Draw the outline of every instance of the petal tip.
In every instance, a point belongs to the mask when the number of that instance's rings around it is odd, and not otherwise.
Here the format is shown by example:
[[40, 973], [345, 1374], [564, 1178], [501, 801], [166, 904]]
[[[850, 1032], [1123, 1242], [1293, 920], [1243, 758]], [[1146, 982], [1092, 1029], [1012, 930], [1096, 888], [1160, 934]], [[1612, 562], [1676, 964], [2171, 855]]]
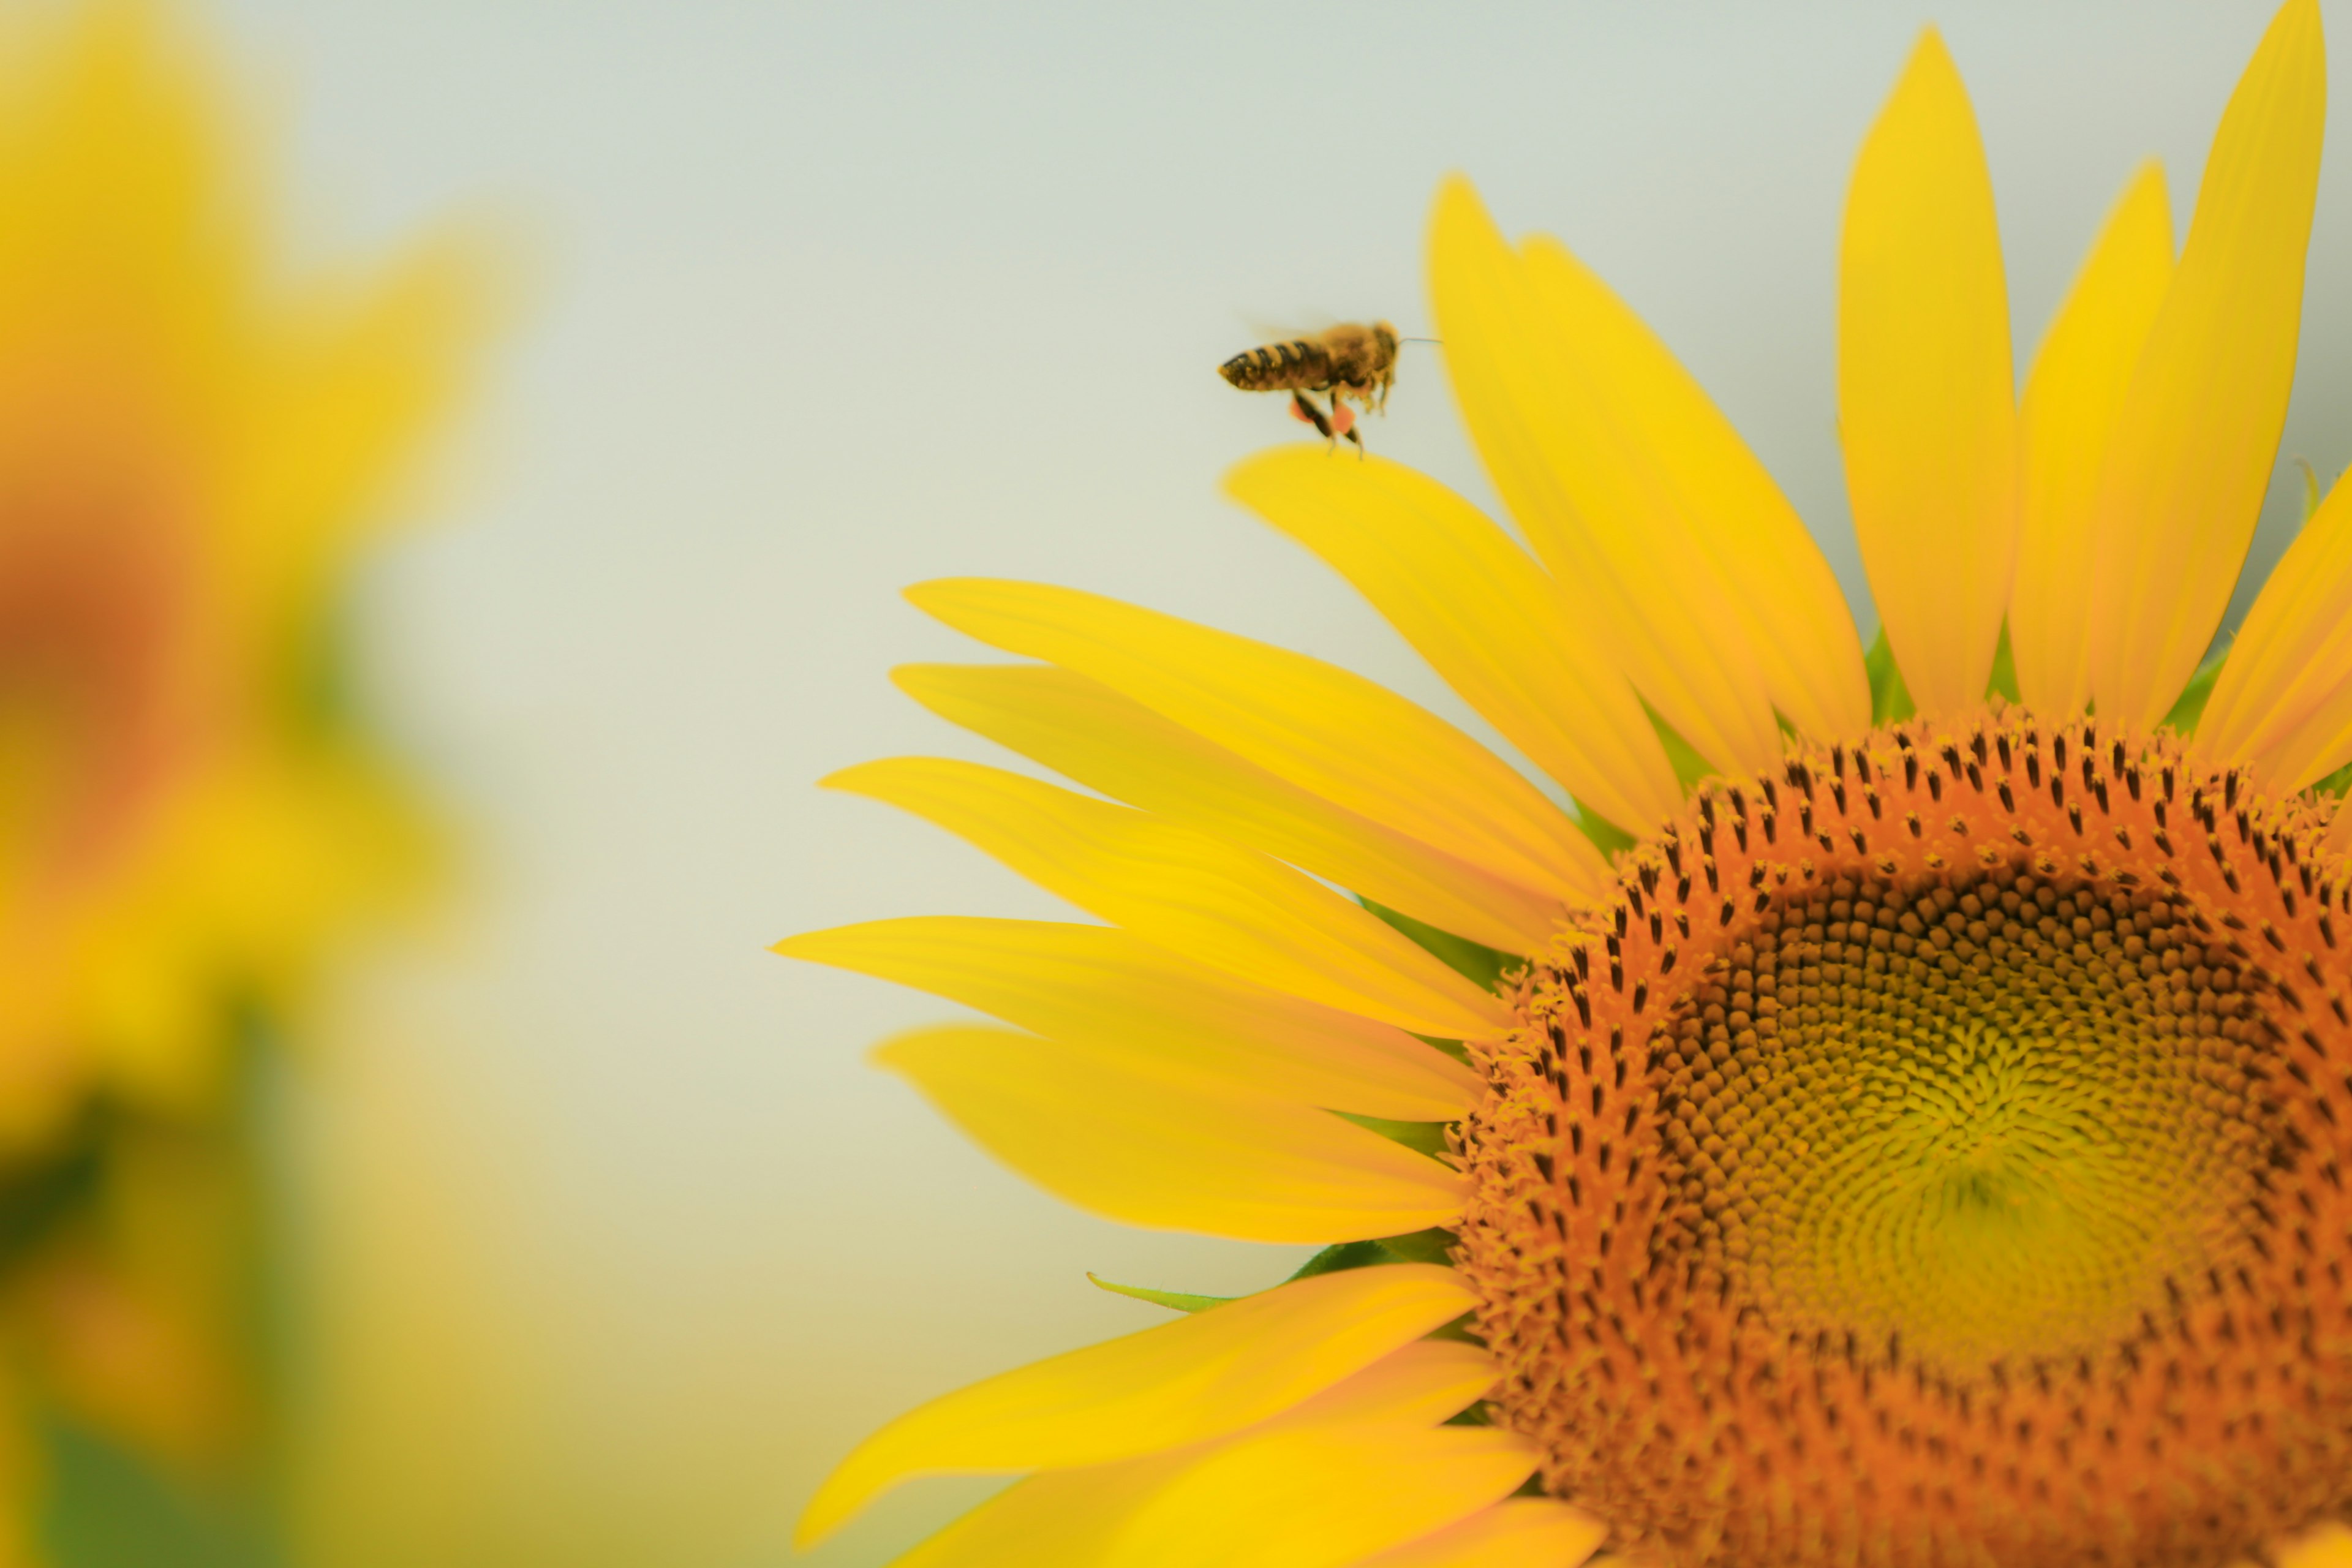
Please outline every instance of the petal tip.
[[1959, 74], [1949, 47], [1939, 28], [1932, 22], [1921, 28], [1907, 57], [1897, 89], [1916, 80], [1931, 78], [1957, 81]]
[[927, 706], [926, 693], [937, 693], [946, 677], [946, 672], [958, 667], [930, 662], [911, 662], [892, 667], [887, 672], [887, 679], [903, 694]]
[[1475, 237], [1487, 237], [1500, 244], [1500, 233], [1476, 188], [1466, 176], [1457, 172], [1447, 174], [1440, 183], [1433, 205], [1431, 230], [1433, 244], [1440, 246]]
[[873, 1489], [842, 1485], [846, 1460], [823, 1481], [793, 1526], [792, 1543], [794, 1552], [807, 1552], [833, 1535], [872, 1500]]
[[1483, 210], [1483, 204], [1471, 179], [1464, 171], [1453, 170], [1442, 176], [1438, 184], [1434, 204], [1441, 209], [1453, 205], [1465, 205]]
[[852, 794], [867, 794], [865, 786], [869, 770], [875, 765], [871, 763], [860, 763], [837, 770], [816, 780], [816, 788]]
[[972, 580], [962, 578], [945, 577], [930, 579], [907, 585], [901, 589], [901, 595], [907, 602], [928, 614], [938, 616], [937, 605], [952, 598], [959, 588]]
[[1965, 83], [1956, 61], [1939, 29], [1931, 24], [1922, 27], [1881, 113], [1881, 121], [1895, 117], [1900, 109], [1918, 103], [1923, 97], [1947, 112], [1955, 100], [1969, 116], [1973, 127], [1973, 110], [1969, 102]]

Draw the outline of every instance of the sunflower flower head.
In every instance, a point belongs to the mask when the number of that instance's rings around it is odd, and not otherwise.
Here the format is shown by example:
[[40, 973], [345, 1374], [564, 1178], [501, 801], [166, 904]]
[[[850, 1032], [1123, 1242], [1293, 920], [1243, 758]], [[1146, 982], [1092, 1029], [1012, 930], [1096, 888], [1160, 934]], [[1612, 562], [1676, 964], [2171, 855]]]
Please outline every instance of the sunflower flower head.
[[284, 279], [239, 129], [192, 47], [153, 6], [102, 2], [7, 18], [0, 87], [0, 1143], [37, 1144], [94, 1089], [181, 1110], [214, 1097], [238, 1010], [285, 1006], [330, 933], [412, 874], [425, 841], [400, 784], [321, 695], [344, 574], [407, 469], [416, 440], [447, 397], [480, 314], [477, 268], [446, 242], [369, 274], [293, 286]]
[[937, 759], [869, 763], [831, 779], [965, 836], [1105, 923], [905, 919], [789, 939], [782, 951], [927, 988], [1011, 1024], [920, 1030], [879, 1050], [987, 1148], [1055, 1193], [1130, 1223], [1327, 1247], [1297, 1279], [1233, 1302], [1139, 1291], [1188, 1316], [954, 1393], [891, 1424], [852, 1454], [809, 1506], [809, 1540], [906, 1475], [950, 1470], [1027, 1476], [902, 1560], [923, 1568], [998, 1563], [1567, 1568], [1601, 1547], [1664, 1568], [2225, 1563], [2341, 1555], [2352, 1482], [2352, 828], [2329, 784], [2352, 758], [2352, 500], [2322, 499], [2221, 660], [2207, 661], [2272, 478], [2293, 372], [2326, 96], [2317, 6], [2289, 0], [2227, 105], [2179, 254], [2158, 169], [2132, 175], [2018, 388], [1990, 182], [1969, 97], [1939, 37], [1925, 35], [1859, 153], [1840, 244], [1838, 416], [1855, 527], [1884, 633], [1870, 652], [1796, 512], [1702, 390], [1603, 282], [1556, 240], [1507, 241], [1462, 181], [1439, 192], [1430, 252], [1435, 320], [1464, 419], [1525, 546], [1441, 485], [1396, 465], [1283, 450], [1244, 462], [1229, 490], [1359, 588], [1464, 700], [1574, 802], [1572, 811], [1445, 721], [1332, 665], [1066, 588], [961, 580], [914, 590], [923, 609], [1026, 663], [899, 670], [917, 700], [1096, 793]]
[[333, 645], [352, 561], [402, 495], [420, 440], [457, 386], [488, 302], [478, 245], [445, 239], [365, 271], [293, 281], [234, 97], [165, 9], [136, 0], [81, 0], [0, 15], [0, 1563], [33, 1560], [43, 1492], [40, 1426], [52, 1419], [150, 1460], [229, 1479], [254, 1456], [264, 1404], [247, 1342], [257, 1222], [251, 1142], [236, 1090], [241, 1047], [297, 1022], [307, 982], [337, 935], [415, 883], [430, 839], [423, 816], [336, 691]]

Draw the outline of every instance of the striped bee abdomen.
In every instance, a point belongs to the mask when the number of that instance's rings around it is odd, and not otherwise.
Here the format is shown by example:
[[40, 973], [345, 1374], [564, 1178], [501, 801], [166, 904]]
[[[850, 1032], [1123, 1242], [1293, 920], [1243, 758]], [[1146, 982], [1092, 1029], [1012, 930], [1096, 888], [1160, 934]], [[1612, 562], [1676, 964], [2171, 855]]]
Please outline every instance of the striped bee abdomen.
[[1308, 340], [1293, 340], [1254, 348], [1233, 357], [1219, 367], [1221, 375], [1231, 384], [1242, 390], [1267, 391], [1320, 387], [1329, 382], [1329, 356], [1322, 345]]

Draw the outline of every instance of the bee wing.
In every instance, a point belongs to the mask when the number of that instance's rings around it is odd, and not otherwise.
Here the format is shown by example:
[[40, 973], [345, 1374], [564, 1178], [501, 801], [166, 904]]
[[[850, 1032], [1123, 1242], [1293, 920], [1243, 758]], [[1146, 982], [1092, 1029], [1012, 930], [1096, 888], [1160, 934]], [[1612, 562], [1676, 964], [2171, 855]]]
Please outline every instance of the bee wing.
[[1338, 324], [1340, 319], [1325, 312], [1294, 312], [1274, 317], [1245, 315], [1237, 311], [1234, 318], [1253, 344], [1317, 338], [1328, 328]]

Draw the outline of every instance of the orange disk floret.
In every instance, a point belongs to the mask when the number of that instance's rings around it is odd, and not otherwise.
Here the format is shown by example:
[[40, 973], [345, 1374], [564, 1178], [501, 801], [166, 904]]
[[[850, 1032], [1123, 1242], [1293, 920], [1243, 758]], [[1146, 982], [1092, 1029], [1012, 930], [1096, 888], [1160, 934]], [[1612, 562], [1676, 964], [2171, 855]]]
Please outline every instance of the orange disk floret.
[[2203, 769], [2169, 739], [2104, 741], [2089, 722], [2044, 729], [2015, 709], [1951, 733], [1911, 724], [1789, 759], [1780, 778], [1701, 786], [1685, 818], [1627, 855], [1617, 903], [1559, 942], [1520, 984], [1521, 1028], [1478, 1051], [1492, 1088], [1458, 1132], [1474, 1188], [1457, 1257], [1481, 1298], [1475, 1323], [1507, 1371], [1496, 1400], [1507, 1423], [1540, 1443], [1546, 1488], [1612, 1521], [1621, 1547], [1669, 1564], [2217, 1565], [2342, 1503], [2352, 1490], [2352, 1203], [2343, 1188], [2352, 1131], [2352, 885], [2312, 862], [2325, 808], [2261, 796], [2242, 772]]

